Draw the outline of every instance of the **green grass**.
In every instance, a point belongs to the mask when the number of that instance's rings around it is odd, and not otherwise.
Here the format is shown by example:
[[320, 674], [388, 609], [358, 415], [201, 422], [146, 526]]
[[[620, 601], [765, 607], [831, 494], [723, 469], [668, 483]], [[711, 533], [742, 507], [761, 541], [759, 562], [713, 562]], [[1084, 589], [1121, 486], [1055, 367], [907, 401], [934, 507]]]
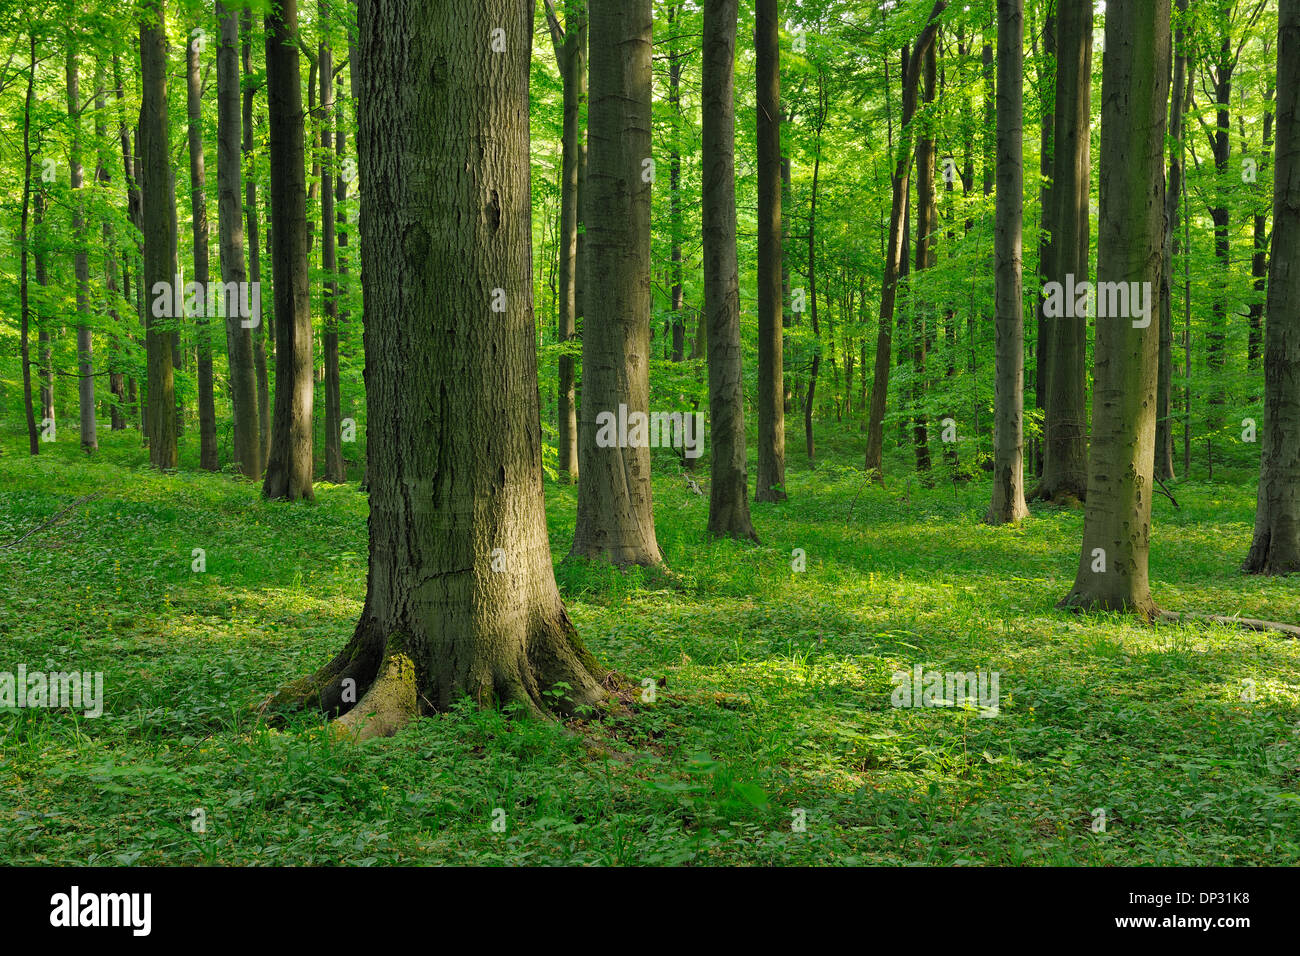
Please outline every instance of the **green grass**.
[[[467, 708], [414, 723], [395, 738], [360, 746], [332, 742], [316, 717], [269, 729], [251, 707], [283, 682], [320, 665], [349, 637], [366, 589], [366, 499], [355, 486], [318, 486], [315, 506], [262, 503], [256, 485], [226, 477], [149, 470], [135, 434], [109, 435], [94, 462], [77, 452], [74, 432], [29, 460], [22, 433], [11, 427], [0, 436], [0, 548], [85, 494], [104, 493], [0, 556], [0, 670], [103, 670], [106, 702], [102, 718], [36, 709], [0, 711], [0, 862], [56, 864], [731, 863], [758, 864], [1300, 864], [1300, 643], [1209, 624], [1143, 626], [1116, 616], [1077, 616], [1053, 610], [1074, 579], [1083, 515], [1042, 509], [1016, 530], [983, 527], [987, 483], [927, 490], [900, 478], [883, 489], [862, 484], [853, 434], [813, 472], [793, 453], [788, 504], [753, 508], [761, 547], [703, 540], [708, 500], [691, 493], [667, 458], [659, 460], [655, 486], [658, 537], [672, 575], [557, 564], [557, 578], [579, 632], [598, 657], [634, 680], [667, 678], [654, 703], [614, 718], [561, 726]], [[1248, 544], [1255, 495], [1248, 474], [1239, 485], [1176, 485], [1181, 511], [1157, 497], [1151, 566], [1154, 595], [1162, 607], [1292, 621], [1300, 617], [1300, 581], [1248, 578], [1237, 571]], [[1000, 672], [1001, 714], [989, 720], [961, 708], [893, 709], [890, 673], [919, 664], [930, 670]], [[547, 505], [554, 559], [564, 558], [574, 525], [575, 491], [547, 483]], [[206, 573], [191, 572], [192, 548], [206, 550]], [[807, 572], [791, 572], [792, 549], [806, 550]], [[1108, 812], [1105, 833], [1090, 829], [1096, 807]], [[206, 833], [192, 832], [194, 809], [204, 809]], [[492, 830], [494, 808], [505, 810], [505, 833]], [[791, 832], [796, 809], [806, 816], [806, 832]]]

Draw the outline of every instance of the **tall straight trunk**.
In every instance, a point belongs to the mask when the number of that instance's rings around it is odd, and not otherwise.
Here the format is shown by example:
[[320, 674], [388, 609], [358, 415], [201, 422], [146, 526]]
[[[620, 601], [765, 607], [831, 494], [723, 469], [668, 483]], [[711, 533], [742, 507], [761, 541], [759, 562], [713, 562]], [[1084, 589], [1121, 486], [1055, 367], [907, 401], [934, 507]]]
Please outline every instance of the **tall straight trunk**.
[[81, 158], [81, 110], [79, 102], [78, 54], [70, 48], [66, 60], [66, 85], [68, 112], [72, 125], [72, 133], [69, 157], [73, 237], [74, 241], [74, 268], [76, 287], [79, 419], [81, 449], [90, 454], [98, 449], [96, 428], [92, 330], [90, 323], [89, 288], [89, 270], [84, 200], [78, 195], [83, 186], [84, 173]]
[[[554, 51], [561, 76], [563, 104], [559, 252], [557, 297], [559, 302], [557, 337], [565, 346], [577, 340], [577, 324], [579, 269], [579, 171], [583, 136], [581, 110], [587, 94], [586, 57], [586, 16], [582, 9], [570, 9], [562, 29], [549, 0], [546, 15], [551, 26]], [[557, 400], [559, 475], [567, 483], [577, 482], [579, 471], [575, 356], [566, 352], [559, 356]]]
[[[339, 353], [337, 261], [333, 155], [334, 86], [332, 50], [327, 40], [322, 39], [319, 45], [318, 59], [320, 84], [319, 102], [321, 185], [321, 263], [325, 276], [323, 341], [325, 389], [325, 480], [335, 483], [346, 482], [346, 469], [342, 452], [342, 422]], [[326, 2], [321, 0], [319, 20], [323, 32], [327, 28], [329, 11]]]
[[31, 116], [34, 102], [34, 90], [37, 67], [37, 40], [34, 32], [29, 35], [30, 56], [23, 119], [24, 181], [20, 233], [20, 359], [22, 367], [24, 410], [29, 440], [29, 454], [39, 455], [39, 439], [33, 404], [29, 335], [31, 310], [29, 300], [28, 268], [29, 252], [29, 212], [31, 203], [32, 185]]
[[756, 84], [758, 208], [757, 264], [758, 328], [758, 462], [756, 501], [785, 501], [785, 423], [784, 412], [782, 188], [779, 21], [777, 0], [757, 0], [756, 17], [757, 80]]
[[297, 0], [282, 0], [266, 18], [267, 83], [270, 131], [271, 245], [276, 327], [276, 384], [271, 443], [262, 490], [266, 498], [296, 500], [313, 498], [312, 412], [313, 408], [313, 350], [308, 275], [303, 103], [298, 68]]
[[814, 151], [814, 160], [807, 233], [808, 291], [808, 307], [814, 342], [807, 390], [803, 408], [806, 452], [810, 464], [815, 461], [815, 443], [813, 422], [816, 391], [821, 360], [821, 344], [817, 305], [817, 281], [816, 218], [819, 180], [822, 133], [829, 106], [824, 84], [824, 76], [819, 70], [817, 96], [818, 101]]
[[[532, 298], [528, 107], [532, 4], [493, 0], [470, 4], [429, 4], [419, 0], [360, 0], [360, 171], [368, 195], [362, 230], [369, 441], [375, 467], [371, 473], [370, 568], [365, 606], [350, 644], [319, 673], [283, 690], [272, 707], [306, 702], [334, 712], [349, 706], [342, 693], [350, 678], [367, 691], [340, 722], [361, 737], [391, 734], [419, 711], [444, 711], [466, 696], [483, 704], [521, 704], [528, 712], [572, 711], [601, 699], [603, 672], [582, 646], [554, 584], [544, 509]], [[505, 312], [492, 312], [490, 291], [505, 282]], [[506, 31], [503, 54], [484, 41], [497, 29]], [[445, 73], [445, 62], [464, 67]]]
[[[241, 196], [241, 158], [240, 67], [238, 57], [239, 30], [237, 13], [218, 0], [216, 8], [219, 30], [217, 53], [218, 161], [218, 208], [220, 255], [222, 277], [227, 289], [242, 289], [247, 281]], [[260, 476], [262, 465], [258, 415], [258, 401], [253, 342], [252, 316], [242, 316], [227, 292], [225, 321], [232, 407], [234, 462], [242, 474], [253, 479]], [[252, 305], [256, 293], [250, 289], [248, 302]]]
[[[38, 340], [38, 372], [40, 384], [41, 421], [55, 422], [54, 393], [54, 378], [52, 360], [52, 338], [47, 317], [42, 310], [37, 310]], [[33, 237], [36, 247], [33, 252], [34, 277], [43, 294], [49, 285], [46, 258], [44, 248], [45, 235], [44, 226], [45, 198], [43, 186], [37, 185], [33, 205]]]
[[1160, 295], [1159, 364], [1157, 384], [1157, 416], [1154, 475], [1160, 480], [1172, 480], [1175, 475], [1174, 461], [1172, 399], [1173, 344], [1172, 309], [1173, 258], [1178, 251], [1178, 237], [1182, 180], [1184, 173], [1182, 154], [1188, 57], [1185, 48], [1182, 16], [1187, 12], [1187, 0], [1176, 0], [1180, 16], [1174, 35], [1173, 72], [1168, 124], [1171, 143], [1165, 204], [1165, 226]]
[[[1214, 198], [1210, 211], [1214, 227], [1214, 245], [1219, 271], [1215, 284], [1210, 323], [1206, 338], [1206, 362], [1212, 373], [1221, 373], [1225, 364], [1225, 346], [1227, 334], [1228, 286], [1231, 267], [1230, 237], [1231, 219], [1226, 179], [1229, 174], [1231, 139], [1230, 113], [1235, 61], [1232, 55], [1233, 43], [1227, 22], [1220, 22], [1223, 33], [1220, 44], [1218, 62], [1211, 65], [1216, 107], [1216, 127], [1211, 142], [1216, 174], [1213, 192]], [[1211, 383], [1208, 401], [1207, 425], [1212, 432], [1224, 422], [1221, 406], [1226, 402], [1226, 393], [1220, 380]]]
[[681, 78], [683, 53], [680, 48], [679, 31], [672, 27], [680, 14], [680, 5], [676, 4], [668, 8], [667, 19], [672, 32], [668, 57], [669, 82], [668, 89], [669, 109], [673, 124], [670, 146], [670, 262], [672, 287], [670, 292], [672, 319], [672, 361], [684, 362], [686, 332], [683, 311], [684, 290], [683, 239], [685, 232], [681, 191], [682, 158], [680, 148], [680, 129], [682, 117], [681, 98]]
[[248, 176], [245, 187], [245, 204], [247, 220], [248, 279], [252, 284], [253, 294], [259, 297], [261, 322], [252, 333], [257, 397], [257, 414], [260, 450], [258, 471], [253, 477], [261, 475], [269, 458], [271, 435], [271, 418], [268, 367], [265, 342], [273, 333], [273, 326], [267, 315], [266, 301], [261, 298], [261, 267], [256, 160], [254, 148], [254, 100], [257, 87], [252, 83], [251, 43], [253, 28], [250, 8], [246, 8], [241, 12], [243, 90], [242, 111], [243, 155], [248, 167]]
[[206, 306], [207, 297], [212, 294], [209, 284], [210, 279], [206, 190], [206, 171], [201, 122], [202, 91], [199, 64], [200, 39], [187, 42], [186, 57], [188, 139], [191, 182], [190, 196], [193, 250], [193, 279], [203, 294], [198, 301], [200, 307], [195, 319], [198, 358], [197, 364], [198, 403], [200, 438], [200, 468], [215, 472], [219, 467], [217, 447], [211, 332]]
[[[171, 289], [174, 278], [174, 207], [170, 182], [170, 154], [166, 92], [167, 58], [165, 24], [165, 0], [154, 0], [143, 8], [140, 36], [142, 102], [140, 125], [140, 173], [142, 196], [144, 250], [142, 278], [146, 304], [160, 293]], [[148, 381], [148, 409], [146, 419], [151, 463], [158, 468], [178, 467], [177, 420], [172, 341], [175, 319], [155, 314], [151, 306], [146, 313], [146, 342]]]
[[[1253, 372], [1260, 368], [1263, 345], [1263, 313], [1267, 286], [1269, 241], [1267, 208], [1257, 208], [1253, 220], [1253, 247], [1251, 271], [1256, 298], [1250, 302], [1247, 361], [1247, 368]], [[1266, 107], [1263, 116], [1261, 157], [1260, 168], [1265, 165], [1272, 146], [1272, 128], [1274, 117], [1271, 109]], [[1271, 85], [1265, 92], [1265, 104], [1270, 103], [1275, 92]]]
[[[1090, 143], [1093, 11], [1089, 3], [1061, 2], [1057, 11], [1056, 74], [1054, 118], [1054, 146], [1051, 199], [1054, 233], [1047, 279], [1068, 290], [1071, 276], [1076, 284], [1089, 280], [1091, 159]], [[1044, 468], [1032, 497], [1064, 504], [1086, 499], [1088, 484], [1086, 364], [1087, 310], [1066, 309], [1048, 320], [1047, 389], [1044, 422]]]
[[[918, 274], [933, 266], [936, 260], [938, 218], [935, 189], [935, 167], [936, 147], [931, 116], [926, 117], [918, 136], [916, 150], [916, 195], [917, 223], [915, 253], [915, 270]], [[912, 347], [913, 377], [911, 401], [913, 408], [913, 440], [916, 469], [927, 482], [931, 464], [928, 437], [928, 421], [924, 410], [928, 339], [928, 318], [930, 303], [918, 296], [913, 296], [913, 319], [914, 339]], [[928, 106], [934, 103], [937, 77], [937, 63], [935, 44], [931, 44], [924, 55], [923, 102]]]
[[[138, 234], [143, 234], [143, 218], [141, 191], [136, 171], [137, 165], [132, 141], [134, 128], [128, 121], [123, 76], [120, 59], [116, 51], [112, 54], [112, 67], [114, 79], [114, 98], [118, 110], [119, 138], [122, 156], [128, 215]], [[123, 295], [127, 302], [133, 301], [129, 277], [135, 271], [136, 320], [142, 328], [145, 324], [144, 293], [142, 278], [142, 244], [136, 239], [134, 255], [124, 255], [122, 259]], [[133, 419], [138, 421], [143, 411], [137, 404], [137, 387], [135, 377], [128, 374], [126, 385], [126, 412]], [[134, 335], [130, 337], [139, 344], [140, 338]]]
[[1265, 407], [1261, 469], [1254, 534], [1245, 570], [1280, 575], [1300, 571], [1300, 0], [1280, 0], [1278, 16], [1276, 134], [1274, 168], [1274, 221], [1269, 273], [1264, 364], [1265, 378]]
[[734, 168], [734, 70], [738, 0], [705, 0], [703, 15], [702, 134], [702, 208], [705, 311], [707, 315], [711, 471], [708, 534], [758, 541], [749, 514], [739, 305]]
[[[1053, 254], [1053, 238], [1057, 229], [1051, 217], [1053, 209], [1052, 170], [1055, 136], [1054, 88], [1056, 81], [1056, 0], [1047, 0], [1043, 29], [1043, 49], [1039, 64], [1040, 165], [1039, 172], [1040, 233], [1038, 255], [1038, 274], [1040, 285], [1050, 281], [1049, 271]], [[1044, 317], [1044, 300], [1040, 295], [1035, 308], [1034, 389], [1035, 407], [1041, 414], [1046, 406], [1050, 337], [1050, 323]], [[1042, 439], [1032, 441], [1032, 466], [1035, 474], [1042, 477], [1044, 452]]]
[[[1145, 323], [1123, 315], [1098, 316], [1096, 323], [1092, 440], [1083, 540], [1075, 585], [1061, 606], [1133, 612], [1148, 620], [1159, 612], [1149, 591], [1148, 566], [1155, 428], [1155, 399], [1159, 337], [1148, 310]], [[1105, 20], [1101, 126], [1098, 282], [1148, 283], [1147, 290], [1159, 289], [1164, 219], [1164, 149], [1170, 61], [1170, 0], [1109, 0]]]
[[[124, 351], [117, 330], [120, 324], [118, 304], [119, 300], [119, 268], [111, 216], [105, 215], [102, 221], [101, 230], [104, 258], [104, 272], [106, 309], [113, 331], [108, 357], [108, 375], [111, 398], [110, 425], [112, 431], [125, 430], [125, 376], [121, 366]], [[98, 157], [95, 179], [98, 188], [107, 191], [111, 184], [107, 122], [106, 71], [104, 61], [100, 60], [96, 65], [95, 82], [95, 138]], [[127, 273], [124, 263], [121, 278], [125, 282]]]
[[926, 25], [919, 35], [906, 72], [902, 78], [902, 119], [896, 162], [891, 181], [892, 187], [889, 237], [884, 266], [870, 407], [868, 414], [868, 436], [864, 466], [878, 481], [883, 481], [883, 428], [888, 392], [894, 318], [898, 279], [906, 264], [908, 237], [904, 227], [913, 155], [910, 124], [915, 110], [920, 72], [926, 49], [934, 40], [939, 28], [938, 18], [947, 6], [947, 0], [936, 0]]
[[628, 416], [649, 413], [648, 371], [650, 319], [651, 84], [652, 3], [648, 0], [591, 0], [589, 7], [590, 84], [588, 118], [589, 180], [583, 200], [586, 241], [587, 288], [602, 290], [584, 303], [583, 370], [579, 440], [580, 471], [577, 515], [572, 555], [607, 560], [618, 566], [659, 564], [662, 559], [654, 531], [649, 447], [602, 447], [597, 444], [598, 417], [620, 416], [620, 406], [626, 406]]
[[992, 499], [985, 521], [991, 524], [1016, 523], [1028, 514], [1024, 493], [1023, 448], [1024, 339], [1022, 283], [1023, 158], [1023, 0], [998, 0], [997, 112], [997, 136], [995, 252], [996, 364], [994, 418], [994, 465]]

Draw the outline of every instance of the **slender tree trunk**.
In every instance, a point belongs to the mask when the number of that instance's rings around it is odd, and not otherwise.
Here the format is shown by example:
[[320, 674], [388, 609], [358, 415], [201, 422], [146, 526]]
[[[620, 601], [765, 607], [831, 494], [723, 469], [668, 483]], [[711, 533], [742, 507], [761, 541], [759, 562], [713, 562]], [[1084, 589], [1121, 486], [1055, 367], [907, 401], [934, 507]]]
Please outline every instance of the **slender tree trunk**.
[[1022, 282], [1023, 128], [1023, 0], [998, 0], [996, 221], [995, 234], [996, 365], [994, 419], [994, 473], [991, 505], [985, 520], [991, 524], [1016, 523], [1029, 513], [1024, 498], [1023, 438], [1024, 339]]
[[74, 241], [74, 266], [76, 289], [79, 416], [81, 449], [88, 454], [98, 450], [96, 426], [92, 331], [89, 319], [89, 270], [84, 199], [79, 196], [84, 176], [81, 158], [81, 110], [79, 102], [78, 54], [70, 49], [67, 54], [66, 73], [68, 112], [72, 125], [72, 135], [69, 156], [73, 237]]
[[1256, 573], [1283, 574], [1300, 571], [1300, 0], [1280, 0], [1278, 18], [1277, 75], [1277, 122], [1274, 169], [1274, 223], [1269, 273], [1265, 351], [1265, 407], [1263, 443], [1254, 537], [1244, 569]]
[[[1096, 329], [1092, 437], [1083, 541], [1075, 585], [1061, 606], [1133, 612], [1148, 620], [1159, 612], [1149, 591], [1148, 564], [1155, 429], [1155, 400], [1159, 336], [1149, 310], [1145, 322], [1122, 315], [1097, 316]], [[1146, 290], [1159, 290], [1164, 218], [1164, 150], [1170, 62], [1170, 0], [1109, 0], [1105, 20], [1101, 129], [1098, 282], [1148, 283]]]
[[[1091, 151], [1090, 143], [1093, 11], [1088, 3], [1061, 2], [1057, 11], [1056, 72], [1054, 122], [1055, 136], [1051, 195], [1054, 236], [1050, 257], [1049, 281], [1061, 284], [1061, 302], [1072, 285], [1089, 280]], [[1047, 388], [1044, 424], [1044, 460], [1042, 474], [1032, 497], [1064, 504], [1085, 500], [1088, 488], [1086, 364], [1087, 309], [1065, 308], [1048, 319]]]
[[[683, 53], [680, 49], [677, 29], [673, 29], [668, 56], [669, 80], [668, 100], [673, 129], [670, 147], [670, 237], [672, 336], [672, 360], [679, 363], [685, 360], [685, 321], [683, 313], [684, 277], [682, 242], [685, 230], [681, 197], [681, 175], [680, 128], [682, 116], [680, 91]], [[680, 5], [675, 4], [668, 9], [668, 23], [671, 29], [680, 14]]]
[[653, 523], [649, 446], [605, 447], [598, 445], [598, 417], [640, 414], [649, 416], [648, 362], [650, 351], [650, 202], [653, 163], [650, 134], [652, 13], [650, 0], [591, 0], [589, 7], [590, 82], [588, 130], [589, 144], [589, 185], [583, 198], [586, 239], [587, 288], [602, 290], [584, 303], [583, 378], [579, 439], [580, 465], [578, 507], [572, 555], [607, 560], [618, 566], [660, 564], [661, 558]]
[[[241, 201], [241, 143], [239, 33], [237, 13], [218, 0], [216, 8], [219, 30], [217, 53], [218, 157], [218, 204], [220, 259], [226, 291], [225, 323], [232, 405], [234, 462], [244, 476], [254, 478], [261, 475], [261, 447], [257, 409], [258, 405], [253, 346], [252, 316], [243, 316], [236, 303], [243, 304], [242, 292], [247, 281]], [[255, 293], [250, 288], [248, 299], [251, 311]], [[233, 290], [240, 298], [232, 298]]]
[[920, 71], [926, 48], [933, 42], [939, 28], [938, 18], [947, 6], [947, 0], [936, 0], [927, 24], [920, 34], [903, 79], [902, 118], [896, 164], [893, 174], [889, 240], [884, 267], [870, 408], [868, 415], [868, 438], [864, 466], [878, 481], [883, 481], [883, 428], [888, 392], [897, 281], [906, 259], [908, 240], [904, 225], [913, 155], [910, 124], [915, 109]]
[[[144, 7], [140, 30], [142, 101], [140, 127], [140, 170], [144, 229], [143, 286], [146, 304], [157, 299], [158, 294], [168, 294], [174, 280], [174, 205], [170, 183], [170, 154], [166, 92], [167, 57], [165, 27], [165, 0], [155, 0]], [[148, 408], [146, 420], [151, 463], [158, 468], [170, 469], [178, 466], [177, 420], [172, 341], [175, 318], [157, 315], [152, 307], [146, 313], [146, 341], [148, 376]]]
[[[37, 311], [38, 337], [38, 370], [40, 386], [41, 420], [52, 424], [55, 420], [54, 393], [54, 380], [52, 360], [52, 338], [48, 325], [48, 317], [42, 309]], [[34, 220], [33, 237], [35, 244], [33, 259], [35, 279], [43, 297], [49, 284], [44, 246], [45, 237], [44, 226], [45, 199], [43, 186], [36, 186], [33, 207]]]
[[[1178, 250], [1181, 186], [1184, 173], [1182, 157], [1186, 86], [1188, 59], [1184, 45], [1184, 30], [1181, 17], [1174, 36], [1173, 73], [1168, 122], [1171, 145], [1165, 201], [1165, 226], [1160, 308], [1160, 344], [1157, 386], [1157, 427], [1155, 449], [1155, 477], [1162, 480], [1174, 479], [1172, 396], [1173, 345], [1172, 308], [1173, 258]], [[1177, 0], [1177, 7], [1184, 15], [1187, 9], [1187, 0]]]
[[[920, 273], [934, 265], [936, 260], [938, 214], [935, 195], [935, 165], [936, 149], [934, 133], [930, 126], [933, 121], [932, 113], [927, 109], [917, 138], [916, 157], [917, 226], [915, 252], [915, 272]], [[924, 410], [928, 341], [928, 316], [931, 304], [918, 295], [913, 297], [913, 319], [914, 339], [912, 347], [913, 379], [911, 400], [913, 407], [913, 441], [916, 470], [928, 484], [931, 463], [928, 440], [928, 420]], [[924, 55], [923, 103], [929, 106], [934, 104], [938, 66], [933, 42]]]
[[759, 442], [756, 501], [786, 501], [783, 338], [783, 290], [782, 286], [783, 242], [779, 25], [777, 0], [757, 0], [757, 39], [758, 261], [758, 438]]
[[202, 293], [198, 300], [199, 309], [195, 322], [198, 351], [197, 373], [200, 439], [200, 468], [215, 472], [219, 467], [216, 437], [216, 425], [211, 334], [206, 303], [212, 292], [210, 285], [206, 191], [206, 173], [201, 121], [202, 92], [199, 65], [199, 39], [187, 42], [186, 57], [188, 142], [190, 160], [192, 233], [194, 264], [193, 279]]
[[308, 272], [303, 108], [298, 63], [297, 0], [282, 0], [266, 18], [267, 83], [270, 131], [272, 254], [276, 331], [276, 385], [271, 444], [262, 493], [268, 498], [295, 500], [313, 498], [313, 357]]
[[708, 534], [758, 541], [749, 514], [740, 327], [734, 170], [734, 70], [738, 0], [704, 0], [703, 21], [702, 209], [705, 310], [708, 317], [708, 377], [709, 387], [711, 471]]
[[815, 135], [813, 176], [811, 186], [807, 239], [808, 283], [808, 297], [809, 315], [814, 338], [814, 343], [807, 391], [803, 409], [806, 451], [810, 464], [815, 463], [815, 443], [813, 423], [816, 391], [821, 361], [821, 342], [817, 306], [817, 291], [816, 218], [819, 181], [822, 134], [829, 106], [824, 84], [824, 75], [819, 70], [817, 96], [817, 119]]
[[[370, 569], [365, 606], [350, 644], [319, 673], [283, 690], [271, 707], [305, 703], [336, 711], [351, 708], [339, 722], [361, 737], [391, 734], [416, 713], [445, 710], [466, 696], [482, 703], [521, 704], [528, 712], [572, 711], [602, 698], [601, 670], [579, 640], [555, 585], [542, 497], [541, 445], [532, 303], [528, 90], [533, 5], [504, 0], [434, 5], [417, 0], [362, 0], [360, 7], [360, 171], [368, 196], [362, 236], [370, 448], [376, 466], [371, 474]], [[504, 313], [490, 310], [498, 283], [505, 283]], [[503, 52], [484, 40], [503, 29]], [[354, 708], [347, 692], [368, 687]], [[464, 67], [446, 73], [445, 62]]]
[[[1043, 48], [1039, 63], [1040, 111], [1040, 234], [1038, 254], [1038, 274], [1041, 286], [1050, 280], [1054, 238], [1057, 228], [1052, 218], [1054, 207], [1051, 175], [1055, 148], [1055, 134], [1056, 34], [1055, 0], [1047, 0], [1043, 31]], [[1034, 383], [1035, 407], [1041, 414], [1046, 407], [1050, 343], [1050, 322], [1044, 317], [1044, 299], [1039, 295], [1035, 311], [1035, 356]], [[1044, 468], [1044, 443], [1040, 437], [1032, 442], [1032, 465], [1034, 473], [1041, 478]]]
[[35, 32], [29, 35], [30, 56], [23, 119], [24, 182], [20, 234], [20, 307], [21, 317], [20, 340], [20, 358], [22, 367], [24, 408], [29, 440], [29, 454], [39, 455], [39, 439], [33, 404], [29, 338], [30, 312], [28, 276], [29, 242], [28, 224], [32, 190], [31, 118], [34, 101], [34, 90], [37, 67], [37, 44]]
[[[321, 176], [322, 268], [325, 274], [323, 349], [325, 382], [325, 480], [335, 483], [346, 482], [346, 469], [342, 452], [342, 419], [339, 359], [338, 297], [334, 179], [332, 126], [335, 112], [332, 49], [324, 38], [319, 45], [318, 59], [320, 83], [320, 152]], [[323, 31], [328, 23], [328, 6], [321, 0], [319, 20]]]
[[241, 13], [243, 90], [242, 110], [243, 154], [248, 168], [245, 189], [247, 225], [248, 278], [252, 286], [252, 293], [261, 303], [259, 310], [260, 322], [252, 331], [260, 453], [258, 459], [259, 467], [255, 477], [261, 475], [269, 458], [271, 435], [271, 416], [268, 367], [265, 342], [273, 333], [273, 316], [267, 317], [267, 301], [261, 297], [261, 268], [256, 161], [254, 146], [254, 100], [256, 89], [252, 82], [251, 43], [253, 28], [250, 8], [245, 8]]

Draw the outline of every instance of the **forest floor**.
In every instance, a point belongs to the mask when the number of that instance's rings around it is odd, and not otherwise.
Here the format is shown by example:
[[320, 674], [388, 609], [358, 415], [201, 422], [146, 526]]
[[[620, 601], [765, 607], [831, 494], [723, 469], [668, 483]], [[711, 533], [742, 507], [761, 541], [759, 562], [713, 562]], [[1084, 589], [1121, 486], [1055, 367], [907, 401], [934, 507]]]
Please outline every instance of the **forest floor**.
[[[1121, 617], [1057, 612], [1077, 567], [1083, 513], [1039, 508], [1020, 528], [986, 528], [987, 482], [922, 490], [914, 479], [864, 487], [852, 436], [812, 472], [791, 442], [790, 502], [753, 508], [762, 546], [704, 541], [707, 499], [691, 492], [669, 459], [657, 460], [655, 519], [669, 574], [557, 565], [557, 576], [572, 618], [595, 655], [633, 680], [667, 678], [653, 702], [619, 716], [561, 725], [468, 708], [415, 722], [394, 738], [360, 746], [332, 741], [314, 716], [271, 730], [251, 708], [271, 691], [325, 661], [349, 638], [366, 590], [366, 498], [353, 484], [318, 487], [315, 506], [261, 502], [257, 484], [193, 472], [164, 476], [148, 468], [135, 432], [108, 436], [94, 462], [77, 452], [75, 428], [30, 460], [22, 433], [9, 427], [0, 436], [0, 669], [104, 671], [104, 715], [33, 709], [0, 711], [0, 863], [81, 864], [850, 864], [1300, 864], [1300, 641], [1214, 625], [1141, 625]], [[1156, 498], [1151, 567], [1154, 596], [1161, 607], [1296, 622], [1300, 617], [1300, 581], [1251, 578], [1238, 572], [1250, 538], [1255, 483], [1246, 475], [1240, 484], [1174, 484], [1181, 508]], [[989, 719], [966, 707], [893, 708], [891, 673], [924, 669], [999, 672], [1000, 713]], [[555, 561], [566, 555], [574, 523], [576, 491], [547, 482], [547, 509]], [[99, 494], [12, 548], [7, 545], [85, 495]], [[191, 571], [193, 548], [206, 551], [206, 572]], [[806, 572], [791, 571], [794, 548], [806, 551]]]

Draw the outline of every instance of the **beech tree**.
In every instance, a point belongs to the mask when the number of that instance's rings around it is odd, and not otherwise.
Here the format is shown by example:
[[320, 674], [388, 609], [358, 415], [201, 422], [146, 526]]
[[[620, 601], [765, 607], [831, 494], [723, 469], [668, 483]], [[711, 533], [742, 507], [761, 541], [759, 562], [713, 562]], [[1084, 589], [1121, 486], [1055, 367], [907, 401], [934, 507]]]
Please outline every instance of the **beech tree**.
[[1300, 114], [1300, 0], [1279, 0], [1277, 59], [1277, 124], [1275, 146], [1272, 256], [1270, 260], [1264, 348], [1265, 404], [1261, 466], [1253, 541], [1244, 566], [1248, 572], [1282, 574], [1300, 571]]
[[[1148, 567], [1155, 429], [1155, 396], [1159, 338], [1158, 324], [1131, 315], [1098, 315], [1096, 320], [1092, 436], [1083, 540], [1075, 586], [1060, 604], [1065, 607], [1129, 611], [1149, 620], [1159, 613], [1149, 591]], [[1101, 126], [1098, 282], [1144, 283], [1147, 290], [1159, 289], [1164, 223], [1164, 136], [1169, 81], [1170, 0], [1109, 0], [1105, 20]]]
[[[529, 712], [570, 711], [601, 698], [603, 672], [582, 645], [562, 605], [553, 575], [542, 497], [541, 445], [532, 296], [528, 99], [532, 31], [531, 4], [494, 0], [464, 6], [409, 0], [360, 0], [360, 173], [369, 197], [384, 197], [385, 214], [362, 217], [361, 240], [370, 427], [370, 567], [365, 608], [348, 646], [317, 674], [288, 686], [266, 705], [273, 709], [311, 704], [342, 715], [340, 725], [362, 738], [392, 733], [418, 712], [443, 710], [465, 695], [481, 703], [517, 703]], [[446, 72], [440, 65], [451, 61], [466, 67]]]
[[189, 39], [186, 46], [186, 70], [188, 141], [191, 182], [191, 215], [194, 264], [193, 279], [202, 293], [197, 302], [199, 309], [195, 319], [198, 347], [197, 371], [200, 438], [200, 468], [213, 471], [219, 468], [216, 440], [216, 419], [213, 385], [212, 343], [206, 305], [208, 296], [213, 294], [210, 283], [206, 189], [206, 168], [202, 136], [201, 115], [202, 88], [200, 72], [200, 49], [204, 45], [200, 37]]
[[586, 239], [587, 289], [602, 289], [584, 305], [583, 376], [579, 438], [578, 512], [571, 554], [580, 557], [606, 559], [617, 566], [659, 564], [661, 559], [653, 522], [649, 447], [600, 447], [597, 443], [597, 417], [602, 413], [619, 415], [621, 405], [631, 414], [649, 415], [650, 293], [650, 193], [655, 175], [650, 136], [652, 19], [652, 0], [589, 0], [590, 79], [588, 121], [588, 182], [583, 198]]

